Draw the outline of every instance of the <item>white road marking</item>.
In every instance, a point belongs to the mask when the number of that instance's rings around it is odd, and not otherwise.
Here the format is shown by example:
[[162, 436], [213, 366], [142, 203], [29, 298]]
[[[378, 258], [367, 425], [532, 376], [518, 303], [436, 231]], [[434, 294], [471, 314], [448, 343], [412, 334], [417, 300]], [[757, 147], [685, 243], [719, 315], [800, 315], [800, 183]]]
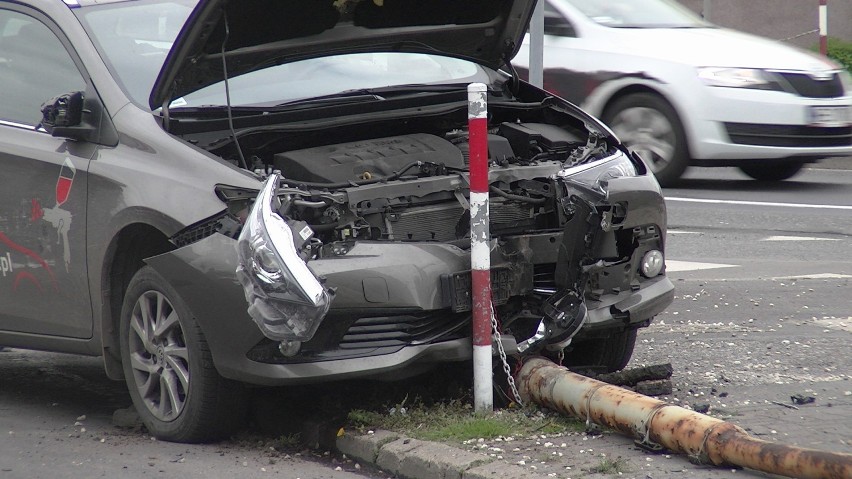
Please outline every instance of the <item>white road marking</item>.
[[838, 329], [843, 330], [848, 332], [852, 332], [852, 316], [847, 318], [825, 318], [820, 320], [816, 320], [815, 323], [819, 325], [833, 329]]
[[666, 260], [666, 271], [670, 272], [691, 271], [702, 270], [724, 268], [739, 267], [739, 265], [722, 264], [712, 263], [706, 263], [671, 260]]
[[682, 234], [697, 234], [699, 235], [703, 233], [696, 231], [676, 230], [667, 230], [667, 234], [673, 235]]
[[760, 240], [763, 241], [840, 241], [840, 239], [836, 238], [807, 237], [793, 236], [771, 236]]
[[742, 205], [761, 206], [789, 207], [794, 208], [827, 209], [849, 210], [852, 211], [852, 206], [842, 205], [801, 204], [795, 203], [784, 203], [770, 202], [750, 201], [728, 200], [704, 199], [673, 197], [665, 197], [665, 201], [717, 204]]
[[845, 279], [852, 278], [852, 275], [841, 274], [831, 273], [816, 273], [814, 274], [796, 275], [792, 276], [774, 277], [771, 279], [776, 280], [787, 280], [810, 279]]

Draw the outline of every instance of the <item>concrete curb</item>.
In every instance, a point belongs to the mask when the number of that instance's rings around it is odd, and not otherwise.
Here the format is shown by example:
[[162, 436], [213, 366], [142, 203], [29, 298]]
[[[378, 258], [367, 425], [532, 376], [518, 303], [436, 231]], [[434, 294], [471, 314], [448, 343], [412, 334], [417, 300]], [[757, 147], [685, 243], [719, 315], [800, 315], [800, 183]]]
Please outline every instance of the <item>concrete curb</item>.
[[443, 444], [403, 437], [395, 433], [380, 430], [361, 435], [344, 434], [336, 439], [336, 447], [339, 452], [349, 457], [378, 468], [383, 471], [405, 479], [543, 479], [548, 476], [533, 474], [528, 469], [498, 461], [486, 456]]

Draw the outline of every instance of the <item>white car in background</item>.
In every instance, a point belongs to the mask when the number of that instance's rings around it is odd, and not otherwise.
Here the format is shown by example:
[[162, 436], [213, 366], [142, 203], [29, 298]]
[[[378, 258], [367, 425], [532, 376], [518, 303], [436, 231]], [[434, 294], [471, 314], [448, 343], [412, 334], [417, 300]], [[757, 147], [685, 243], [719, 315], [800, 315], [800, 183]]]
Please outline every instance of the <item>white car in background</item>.
[[[544, 88], [571, 101], [604, 120], [627, 145], [643, 157], [664, 187], [674, 184], [688, 166], [735, 166], [757, 180], [776, 181], [792, 177], [807, 163], [828, 157], [852, 155], [852, 78], [845, 70], [825, 57], [759, 37], [714, 26], [672, 0], [547, 0], [545, 4]], [[523, 47], [512, 63], [520, 70], [529, 69], [529, 49]]]

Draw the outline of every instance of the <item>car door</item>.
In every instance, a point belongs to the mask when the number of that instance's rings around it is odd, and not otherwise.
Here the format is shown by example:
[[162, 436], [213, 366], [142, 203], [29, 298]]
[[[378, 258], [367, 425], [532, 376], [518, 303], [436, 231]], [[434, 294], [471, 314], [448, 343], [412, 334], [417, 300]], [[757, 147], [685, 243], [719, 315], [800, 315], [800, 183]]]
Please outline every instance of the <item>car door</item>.
[[53, 97], [64, 93], [87, 90], [87, 83], [67, 41], [56, 26], [39, 13], [5, 3], [0, 8], [0, 169], [0, 324], [0, 330], [88, 339], [92, 334], [92, 315], [86, 270], [85, 243], [87, 171], [97, 146], [53, 137], [42, 129], [40, 106]]

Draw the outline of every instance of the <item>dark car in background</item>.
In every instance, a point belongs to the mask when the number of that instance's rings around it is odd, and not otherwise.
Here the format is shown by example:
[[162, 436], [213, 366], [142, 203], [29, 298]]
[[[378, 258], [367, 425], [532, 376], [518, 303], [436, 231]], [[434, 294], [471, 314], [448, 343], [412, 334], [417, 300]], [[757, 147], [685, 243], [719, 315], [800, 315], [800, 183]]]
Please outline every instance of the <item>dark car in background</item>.
[[353, 378], [393, 379], [412, 375], [438, 363], [470, 360], [472, 356], [467, 84], [487, 85], [490, 168], [490, 226], [494, 314], [508, 355], [564, 355], [564, 363], [613, 370], [624, 367], [632, 353], [637, 331], [671, 302], [674, 290], [664, 270], [666, 213], [659, 186], [646, 165], [599, 122], [576, 107], [508, 74], [534, 4], [528, 1], [422, 2], [418, 1], [154, 0], [0, 0], [0, 165], [4, 170], [0, 197], [0, 345], [101, 356], [109, 378], [125, 380], [134, 403], [150, 433], [170, 441], [202, 441], [224, 436], [240, 425], [248, 385], [279, 386]]

